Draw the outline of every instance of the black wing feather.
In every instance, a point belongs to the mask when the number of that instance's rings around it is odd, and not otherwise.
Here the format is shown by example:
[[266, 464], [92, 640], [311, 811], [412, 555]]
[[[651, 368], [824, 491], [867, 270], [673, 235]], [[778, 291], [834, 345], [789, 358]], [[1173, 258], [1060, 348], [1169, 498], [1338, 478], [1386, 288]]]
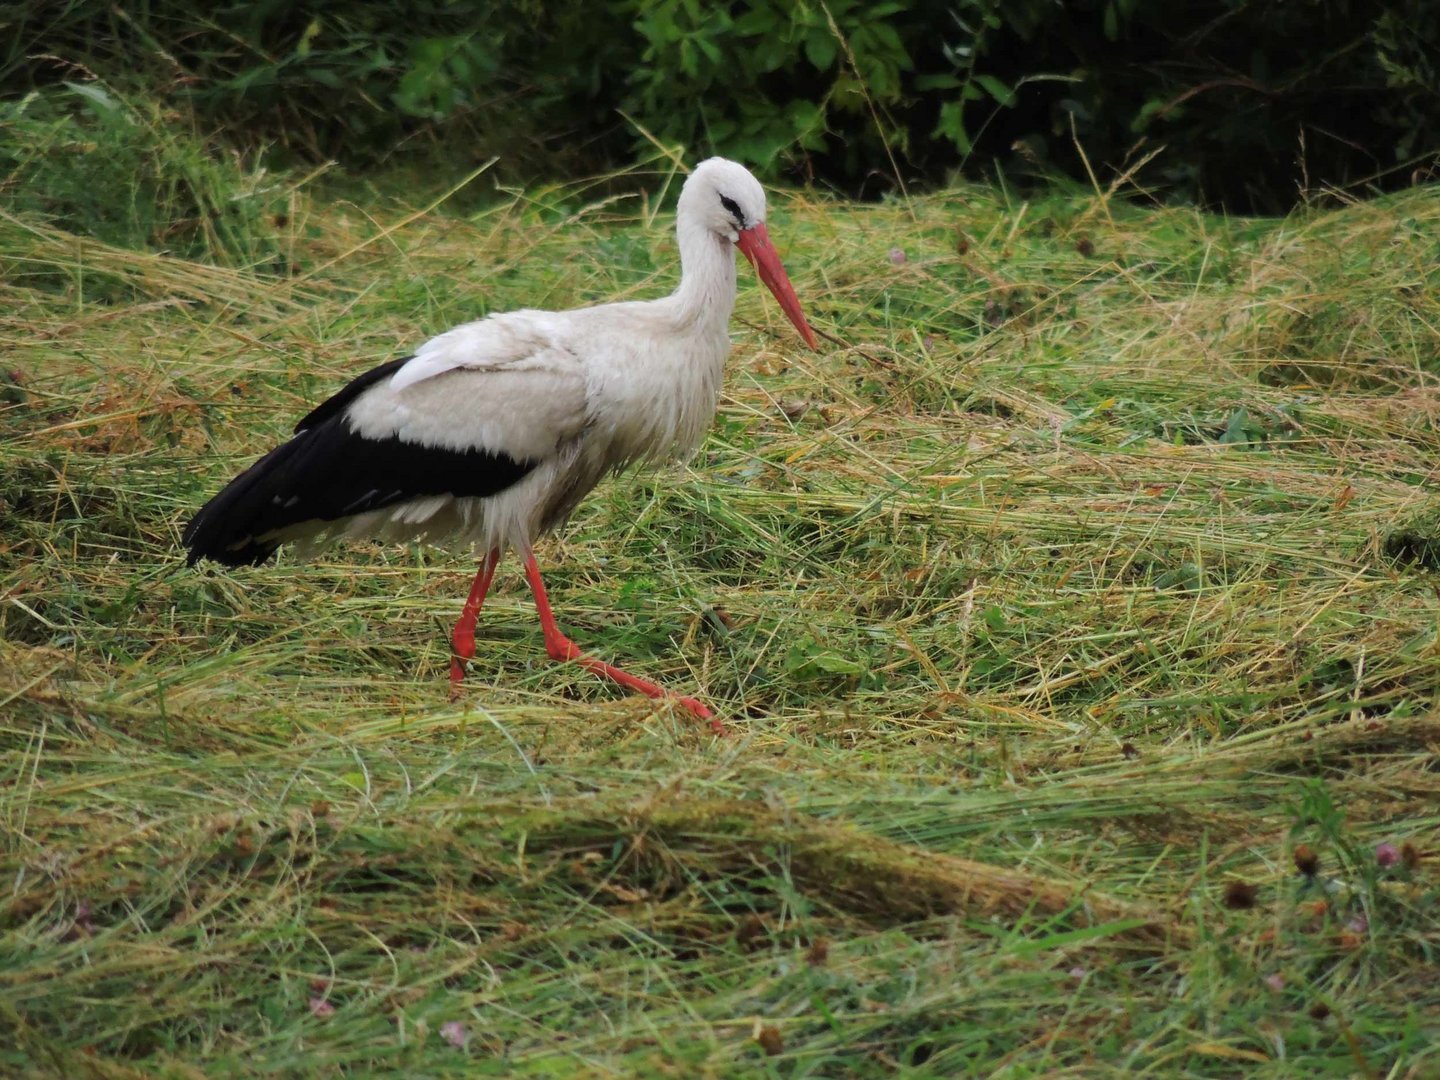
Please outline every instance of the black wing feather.
[[297, 423], [294, 429], [296, 433], [315, 427], [326, 420], [339, 415], [346, 408], [363, 392], [379, 382], [390, 377], [412, 358], [407, 356], [381, 365], [358, 376], [339, 391], [321, 403]]
[[293, 437], [264, 456], [234, 479], [198, 512], [182, 534], [190, 565], [205, 557], [226, 565], [257, 565], [269, 559], [284, 541], [276, 534], [296, 526], [332, 522], [415, 498], [436, 495], [484, 497], [502, 492], [531, 471], [536, 463], [481, 449], [457, 450], [405, 442], [399, 438], [371, 439], [358, 434], [350, 425], [346, 409], [362, 393], [396, 371], [405, 360], [389, 362], [358, 377], [299, 421]]

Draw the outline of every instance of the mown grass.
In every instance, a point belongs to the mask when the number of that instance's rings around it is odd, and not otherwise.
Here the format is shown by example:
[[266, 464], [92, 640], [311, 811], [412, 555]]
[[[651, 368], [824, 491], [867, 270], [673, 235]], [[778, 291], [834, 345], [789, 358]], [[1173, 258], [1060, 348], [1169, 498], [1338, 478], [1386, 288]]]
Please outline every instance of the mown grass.
[[1440, 584], [1440, 195], [1433, 189], [1270, 221], [1227, 220], [1065, 192], [1030, 201], [978, 187], [881, 207], [777, 195], [771, 225], [826, 348], [811, 355], [747, 278], [720, 418], [695, 462], [606, 483], [541, 555], [563, 623], [594, 652], [714, 702], [731, 737], [549, 661], [514, 564], [501, 568], [464, 698], [446, 702], [447, 640], [472, 564], [451, 552], [353, 547], [237, 573], [184, 567], [178, 530], [209, 493], [348, 377], [445, 327], [496, 310], [658, 294], [675, 281], [671, 223], [653, 200], [661, 174], [621, 180], [641, 196], [592, 202], [584, 186], [511, 194], [466, 217], [424, 208], [445, 189], [350, 202], [267, 184], [244, 241], [188, 259], [75, 234], [17, 200], [0, 217], [0, 426], [0, 1071], [62, 1076], [314, 1074], [772, 1076], [1430, 1076], [1440, 1069], [1436, 837]]

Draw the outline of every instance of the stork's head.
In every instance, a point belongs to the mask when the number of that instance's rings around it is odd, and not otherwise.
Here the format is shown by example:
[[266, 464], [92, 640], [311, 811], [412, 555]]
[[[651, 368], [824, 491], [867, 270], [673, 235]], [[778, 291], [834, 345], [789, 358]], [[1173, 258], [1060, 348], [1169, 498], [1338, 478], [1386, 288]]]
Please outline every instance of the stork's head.
[[709, 231], [738, 248], [754, 266], [760, 279], [770, 290], [793, 325], [812, 349], [819, 347], [765, 227], [766, 201], [764, 190], [752, 174], [739, 163], [714, 156], [699, 164], [684, 183], [679, 202], [679, 216], [699, 222]]
[[700, 163], [686, 180], [681, 196], [682, 212], [689, 211], [710, 230], [732, 242], [736, 242], [741, 232], [757, 225], [763, 226], [766, 218], [766, 198], [762, 186], [745, 167], [733, 161], [714, 156]]

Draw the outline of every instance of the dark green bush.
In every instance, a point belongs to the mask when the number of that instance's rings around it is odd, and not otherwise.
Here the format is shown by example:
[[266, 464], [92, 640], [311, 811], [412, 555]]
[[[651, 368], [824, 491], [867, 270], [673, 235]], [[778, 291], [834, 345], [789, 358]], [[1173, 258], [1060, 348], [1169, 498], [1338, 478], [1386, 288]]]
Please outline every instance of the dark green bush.
[[692, 0], [509, 0], [495, 5], [456, 0], [397, 6], [364, 2], [234, 3], [202, 10], [168, 0], [121, 7], [76, 0], [68, 4], [13, 7], [0, 87], [16, 93], [95, 69], [110, 78], [140, 71], [151, 87], [190, 102], [204, 121], [246, 141], [266, 140], [282, 151], [363, 166], [420, 148], [446, 162], [503, 154], [512, 172], [571, 172], [624, 164], [651, 135], [692, 153], [724, 152], [778, 172], [868, 194], [890, 189], [899, 181], [941, 182], [952, 172], [1088, 176], [1087, 162], [1102, 179], [1160, 149], [1136, 178], [1168, 197], [1205, 199], [1239, 209], [1278, 209], [1327, 184], [1402, 187], [1440, 146], [1440, 8], [1430, 0], [1202, 0], [1188, 5], [1156, 0], [935, 0], [752, 0], [714, 5]]

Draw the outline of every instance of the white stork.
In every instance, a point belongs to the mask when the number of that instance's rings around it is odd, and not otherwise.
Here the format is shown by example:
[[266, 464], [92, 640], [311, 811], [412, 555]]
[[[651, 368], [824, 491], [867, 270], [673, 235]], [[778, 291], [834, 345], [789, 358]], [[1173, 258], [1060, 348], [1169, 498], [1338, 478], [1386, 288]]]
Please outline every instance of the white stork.
[[[391, 541], [458, 539], [486, 552], [452, 636], [451, 685], [457, 689], [474, 649], [475, 622], [500, 557], [509, 548], [522, 560], [551, 658], [573, 661], [626, 687], [659, 699], [663, 688], [582, 653], [557, 627], [533, 553], [534, 539], [559, 525], [603, 476], [639, 462], [686, 455], [699, 444], [714, 414], [729, 346], [728, 325], [736, 295], [735, 247], [746, 256], [810, 348], [817, 343], [765, 228], [766, 198], [757, 179], [736, 162], [714, 157], [700, 164], [683, 185], [675, 221], [683, 275], [675, 292], [658, 300], [606, 304], [561, 312], [517, 310], [461, 325], [422, 344], [413, 355], [362, 374], [303, 418], [291, 438], [241, 473], [199, 511], [182, 534], [192, 565], [204, 557], [229, 566], [261, 564], [289, 541], [308, 549], [330, 539], [368, 537]], [[678, 697], [679, 704], [723, 731], [706, 706], [692, 697]]]

